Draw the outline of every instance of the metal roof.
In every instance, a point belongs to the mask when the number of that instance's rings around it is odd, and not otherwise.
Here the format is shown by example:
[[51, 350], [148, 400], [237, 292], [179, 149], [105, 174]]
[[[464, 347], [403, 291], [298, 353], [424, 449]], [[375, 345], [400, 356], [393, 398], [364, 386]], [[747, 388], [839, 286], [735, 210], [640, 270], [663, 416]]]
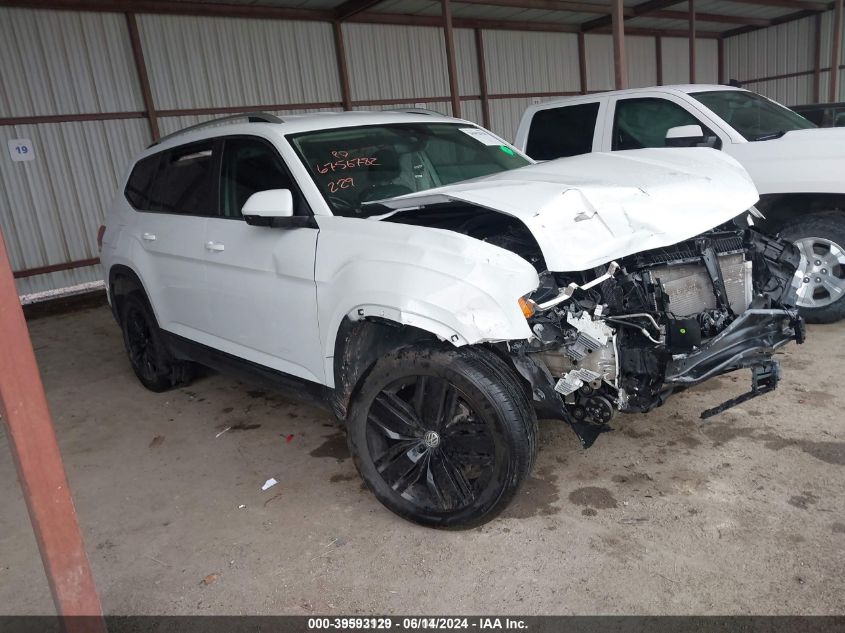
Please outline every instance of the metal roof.
[[[506, 22], [515, 22], [514, 29], [543, 30], [543, 25], [567, 25], [574, 31], [608, 30], [611, 0], [452, 0], [452, 15], [458, 26], [489, 25], [495, 23], [497, 28], [506, 28]], [[420, 23], [420, 19], [431, 20], [441, 16], [441, 0], [172, 0], [172, 7], [184, 6], [241, 7], [259, 11], [263, 8], [282, 9], [310, 12], [316, 20], [337, 17], [357, 22], [381, 22], [402, 23], [402, 16], [408, 17], [408, 24]], [[832, 8], [831, 0], [777, 0], [769, 3], [764, 0], [696, 0], [696, 31], [707, 36], [725, 36], [778, 24]], [[689, 29], [689, 3], [654, 0], [624, 0], [627, 27], [646, 31], [666, 31], [669, 36]], [[118, 6], [122, 0], [111, 0]]]

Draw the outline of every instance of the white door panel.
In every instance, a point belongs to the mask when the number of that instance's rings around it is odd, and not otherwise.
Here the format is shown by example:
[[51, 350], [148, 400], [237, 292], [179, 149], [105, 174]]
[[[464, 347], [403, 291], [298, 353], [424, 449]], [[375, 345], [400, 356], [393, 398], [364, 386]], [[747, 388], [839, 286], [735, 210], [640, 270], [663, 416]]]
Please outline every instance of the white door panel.
[[137, 264], [161, 328], [180, 335], [195, 339], [210, 327], [209, 312], [206, 290], [205, 259], [206, 252], [202, 240], [207, 219], [203, 217], [159, 213], [137, 212], [133, 235], [140, 246], [137, 250], [143, 260]]
[[314, 267], [318, 230], [313, 228], [283, 229], [251, 226], [241, 219], [208, 219], [202, 248], [207, 267], [209, 300], [214, 340], [210, 345], [230, 354], [321, 384], [325, 383], [317, 317]]

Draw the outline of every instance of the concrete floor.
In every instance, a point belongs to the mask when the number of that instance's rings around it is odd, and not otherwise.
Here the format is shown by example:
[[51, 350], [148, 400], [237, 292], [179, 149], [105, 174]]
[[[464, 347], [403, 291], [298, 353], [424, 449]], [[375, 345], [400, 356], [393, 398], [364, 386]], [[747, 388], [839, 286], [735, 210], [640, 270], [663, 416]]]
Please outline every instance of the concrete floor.
[[[616, 432], [603, 435], [592, 449], [583, 451], [570, 431], [553, 422], [541, 423], [541, 450], [534, 474], [505, 516], [470, 532], [440, 532], [416, 527], [390, 514], [361, 486], [340, 433], [326, 414], [224, 376], [209, 375], [187, 388], [159, 395], [145, 391], [131, 373], [117, 328], [105, 307], [31, 321], [30, 325], [91, 561], [106, 612], [113, 614], [509, 613], [534, 614], [833, 614], [845, 612], [845, 396], [841, 387], [845, 323], [810, 328], [807, 345], [789, 347], [782, 355], [785, 378], [779, 390], [702, 424], [698, 412], [748, 388], [748, 374], [719, 378], [677, 398], [651, 414], [615, 418]], [[0, 614], [52, 613], [52, 604], [7, 447], [0, 454]], [[260, 486], [272, 476], [280, 483], [263, 493]]]

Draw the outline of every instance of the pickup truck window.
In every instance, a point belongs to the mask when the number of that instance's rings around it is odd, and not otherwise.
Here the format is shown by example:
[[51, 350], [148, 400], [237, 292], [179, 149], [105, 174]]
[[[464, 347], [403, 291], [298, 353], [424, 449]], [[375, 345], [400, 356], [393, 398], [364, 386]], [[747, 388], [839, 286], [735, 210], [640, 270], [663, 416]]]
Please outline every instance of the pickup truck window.
[[535, 113], [531, 122], [525, 153], [537, 160], [547, 160], [578, 155], [591, 152], [600, 102], [595, 102], [541, 110]]
[[291, 135], [287, 137], [299, 155], [310, 175], [335, 215], [358, 217], [368, 215], [364, 203], [429, 189], [528, 165], [532, 162], [485, 130], [466, 124], [436, 123], [403, 123], [330, 129]]
[[713, 134], [699, 120], [682, 107], [668, 100], [659, 98], [631, 98], [617, 101], [614, 117], [612, 145], [612, 150], [623, 150], [664, 147], [666, 132], [673, 127], [689, 125], [700, 125], [705, 134]]
[[691, 96], [707, 107], [724, 120], [748, 141], [759, 141], [777, 138], [789, 131], [816, 128], [814, 124], [803, 117], [757, 94], [744, 91], [723, 91], [692, 92]]

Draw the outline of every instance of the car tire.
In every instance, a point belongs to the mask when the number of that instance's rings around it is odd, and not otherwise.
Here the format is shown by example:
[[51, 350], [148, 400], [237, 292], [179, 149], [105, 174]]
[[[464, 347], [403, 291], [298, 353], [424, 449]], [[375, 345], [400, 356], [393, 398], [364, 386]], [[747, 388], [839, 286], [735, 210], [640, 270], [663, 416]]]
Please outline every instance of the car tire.
[[348, 443], [356, 468], [371, 491], [391, 512], [423, 526], [466, 529], [480, 525], [497, 516], [511, 501], [530, 472], [537, 450], [537, 419], [530, 401], [510, 366], [487, 349], [412, 346], [384, 356], [373, 367], [354, 396], [347, 419]]
[[124, 342], [132, 368], [141, 383], [148, 389], [154, 392], [162, 392], [178, 386], [188, 384], [194, 376], [194, 367], [192, 363], [175, 359], [165, 342], [152, 310], [144, 297], [136, 292], [124, 297], [120, 305], [120, 320]]
[[831, 323], [845, 318], [845, 214], [837, 211], [826, 211], [806, 216], [792, 221], [783, 227], [780, 232], [781, 236], [793, 242], [799, 249], [807, 260], [807, 267], [803, 272], [803, 285], [799, 287], [798, 306], [800, 313], [808, 323]]

